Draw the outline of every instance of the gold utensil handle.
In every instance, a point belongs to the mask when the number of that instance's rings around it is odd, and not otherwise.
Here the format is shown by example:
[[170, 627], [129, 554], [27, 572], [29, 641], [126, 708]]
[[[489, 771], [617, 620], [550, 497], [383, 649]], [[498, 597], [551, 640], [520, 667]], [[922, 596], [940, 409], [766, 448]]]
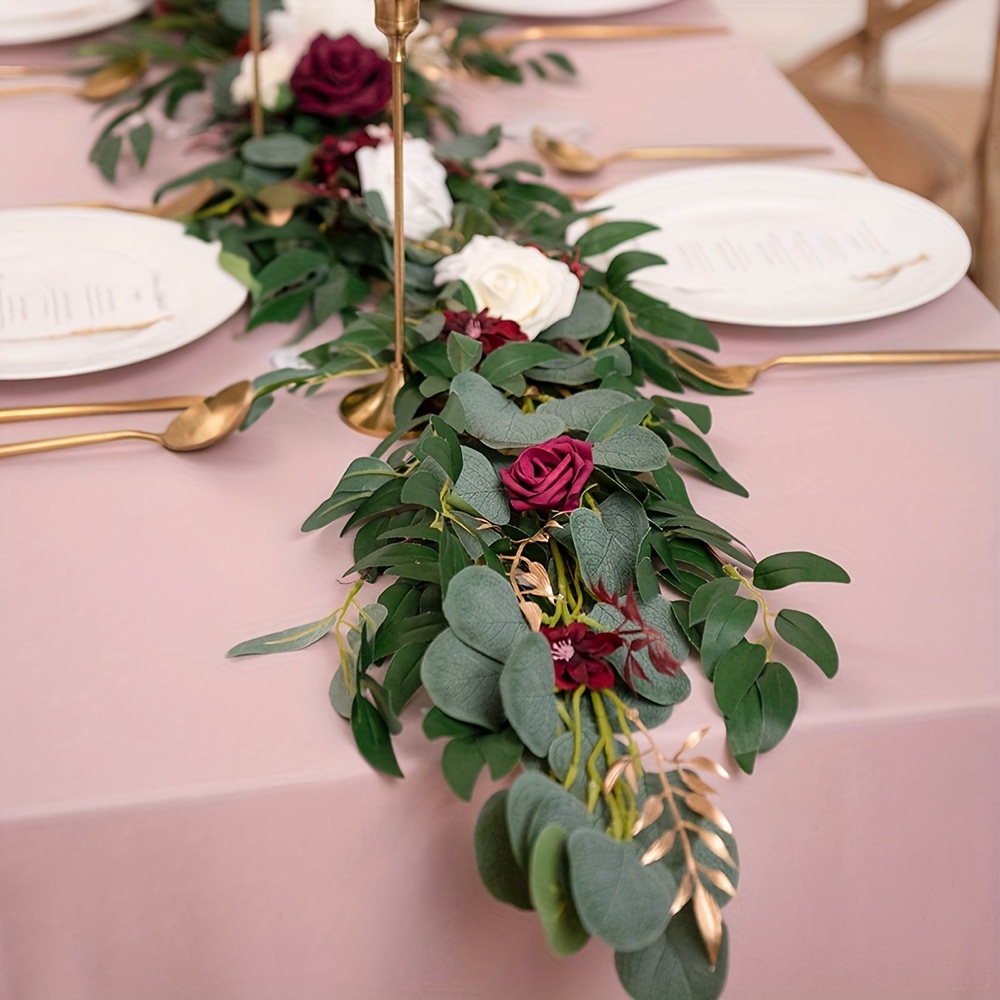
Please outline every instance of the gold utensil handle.
[[113, 403], [69, 404], [0, 409], [0, 423], [34, 420], [89, 416], [95, 415], [176, 410], [185, 409], [201, 401], [204, 397], [196, 396], [181, 396], [135, 401], [125, 401]]
[[765, 159], [782, 157], [830, 154], [834, 151], [830, 147], [820, 146], [742, 146], [738, 145], [724, 146], [691, 145], [691, 146], [646, 147], [623, 150], [612, 155], [609, 159], [629, 159], [640, 160], [655, 159]]
[[126, 439], [137, 438], [162, 443], [160, 436], [148, 432], [131, 430], [111, 431], [51, 438], [0, 445], [0, 458], [103, 443]]
[[525, 42], [548, 40], [622, 40], [726, 34], [729, 29], [721, 25], [708, 26], [688, 25], [622, 25], [577, 24], [560, 26], [552, 25], [537, 25], [506, 33], [486, 41], [491, 48], [506, 49]]
[[854, 352], [848, 353], [832, 353], [805, 355], [791, 355], [776, 357], [767, 363], [768, 367], [780, 364], [806, 364], [827, 365], [850, 364], [899, 364], [954, 363], [1000, 361], [1000, 350], [957, 350], [951, 351]]
[[28, 85], [0, 88], [0, 97], [25, 96], [39, 94], [79, 94], [79, 87], [57, 84], [39, 84], [37, 85]]

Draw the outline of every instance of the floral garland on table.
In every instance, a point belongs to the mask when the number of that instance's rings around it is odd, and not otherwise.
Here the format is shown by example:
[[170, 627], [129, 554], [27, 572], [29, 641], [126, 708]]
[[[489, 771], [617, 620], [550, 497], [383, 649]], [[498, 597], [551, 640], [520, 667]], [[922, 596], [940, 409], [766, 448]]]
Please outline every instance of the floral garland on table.
[[[485, 803], [475, 829], [475, 854], [485, 886], [497, 899], [537, 912], [552, 950], [569, 955], [595, 935], [612, 946], [621, 983], [635, 1000], [661, 1000], [665, 984], [683, 979], [690, 1000], [711, 1000], [723, 991], [728, 957], [721, 909], [736, 891], [736, 844], [708, 781], [726, 771], [696, 751], [705, 730], [693, 733], [670, 755], [653, 734], [691, 689], [682, 665], [694, 649], [722, 714], [732, 757], [746, 773], [785, 737], [797, 710], [797, 682], [781, 661], [779, 639], [804, 653], [829, 677], [838, 670], [837, 649], [823, 626], [807, 612], [769, 607], [767, 593], [805, 581], [848, 582], [840, 566], [808, 552], [784, 552], [758, 560], [732, 534], [694, 510], [678, 465], [733, 493], [747, 495], [709, 447], [710, 409], [684, 395], [685, 387], [714, 391], [674, 365], [659, 337], [711, 350], [718, 346], [708, 328], [634, 286], [635, 273], [664, 261], [629, 244], [654, 227], [638, 222], [608, 222], [537, 180], [538, 168], [523, 162], [485, 169], [477, 164], [499, 141], [498, 130], [434, 142], [417, 134], [406, 139], [407, 219], [406, 382], [395, 403], [396, 431], [368, 457], [357, 458], [302, 527], [309, 532], [345, 518], [344, 532], [353, 532], [354, 582], [343, 605], [319, 620], [239, 644], [231, 656], [302, 649], [332, 633], [340, 661], [329, 688], [332, 705], [349, 723], [364, 759], [385, 774], [402, 776], [392, 745], [403, 709], [422, 686], [433, 703], [422, 724], [429, 739], [443, 739], [443, 777], [467, 801], [484, 769], [495, 780], [521, 773]], [[383, 60], [366, 42], [329, 28], [283, 62], [294, 103], [283, 107], [284, 83], [273, 88], [267, 135], [251, 139], [240, 116], [229, 120], [225, 158], [167, 186], [210, 182], [192, 214], [191, 231], [222, 243], [221, 261], [252, 291], [250, 326], [305, 317], [304, 332], [339, 313], [344, 332], [259, 379], [249, 424], [261, 416], [281, 388], [312, 393], [339, 376], [380, 371], [393, 359], [391, 146], [381, 116]], [[183, 4], [200, 26], [181, 48], [206, 37], [210, 3]], [[410, 104], [417, 133], [434, 115]], [[284, 37], [272, 13], [272, 57]], [[240, 93], [239, 68], [230, 67], [229, 93]], [[392, 580], [370, 601], [361, 592]]]

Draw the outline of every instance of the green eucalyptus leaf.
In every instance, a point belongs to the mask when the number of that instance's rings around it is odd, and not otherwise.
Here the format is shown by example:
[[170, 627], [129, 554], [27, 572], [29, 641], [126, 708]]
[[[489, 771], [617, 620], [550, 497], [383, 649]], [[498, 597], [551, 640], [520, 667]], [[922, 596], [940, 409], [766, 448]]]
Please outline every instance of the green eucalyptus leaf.
[[764, 558], [755, 567], [753, 579], [754, 585], [762, 589], [771, 590], [779, 589], [795, 583], [804, 582], [825, 582], [850, 583], [850, 577], [840, 566], [830, 560], [808, 552], [794, 551], [778, 553]]
[[435, 706], [430, 709], [424, 718], [423, 729], [425, 736], [430, 740], [478, 735], [483, 732], [481, 727], [452, 718]]
[[669, 1000], [718, 1000], [725, 988], [728, 965], [728, 936], [724, 929], [722, 943], [715, 967], [709, 966], [704, 945], [689, 904], [672, 918], [664, 934], [643, 949], [636, 951], [617, 951], [615, 957], [616, 970], [623, 985], [633, 1000], [666, 1000], [665, 985], [669, 993]]
[[453, 578], [443, 605], [445, 615], [455, 636], [482, 654], [502, 662], [507, 660], [519, 638], [530, 632], [518, 605], [514, 592], [505, 577], [486, 567], [473, 566], [463, 570]]
[[757, 602], [736, 596], [726, 596], [717, 601], [711, 609], [706, 619], [703, 632], [701, 650], [702, 665], [708, 678], [713, 679], [716, 664], [724, 653], [738, 644], [756, 619], [758, 608]]
[[351, 725], [358, 748], [366, 761], [378, 770], [395, 777], [404, 777], [392, 748], [391, 736], [387, 723], [374, 705], [359, 695], [353, 699], [351, 711]]
[[724, 576], [705, 583], [695, 591], [691, 598], [688, 621], [692, 624], [702, 623], [708, 616], [715, 604], [724, 597], [735, 596], [740, 586], [739, 581], [728, 576]]
[[650, 223], [626, 221], [611, 221], [593, 227], [584, 232], [576, 242], [574, 248], [584, 257], [589, 257], [604, 253], [625, 242], [650, 232], [656, 231], [659, 227]]
[[313, 153], [314, 145], [301, 137], [290, 132], [280, 132], [246, 140], [241, 147], [241, 155], [246, 162], [257, 166], [295, 168]]
[[727, 741], [734, 758], [741, 769], [747, 773], [752, 773], [757, 755], [761, 748], [763, 732], [763, 708], [759, 688], [755, 685], [738, 704], [732, 715], [726, 718]]
[[791, 726], [797, 712], [798, 704], [798, 689], [793, 676], [785, 666], [779, 663], [772, 662], [767, 664], [757, 681], [761, 702], [763, 716], [760, 751], [766, 752], [774, 748], [784, 738]]
[[651, 400], [645, 399], [635, 399], [617, 407], [599, 420], [594, 426], [588, 435], [588, 440], [595, 443], [611, 439], [622, 429], [639, 425], [651, 411], [653, 404]]
[[559, 724], [559, 717], [554, 690], [554, 672], [550, 645], [542, 634], [530, 631], [522, 635], [514, 646], [500, 676], [500, 689], [504, 712], [511, 725], [526, 747], [538, 757], [546, 757]]
[[599, 505], [600, 515], [587, 508], [579, 508], [570, 515], [570, 526], [574, 545], [585, 583], [592, 589], [600, 582], [610, 594], [625, 594], [633, 583], [637, 558], [648, 527], [647, 516], [641, 504], [627, 493], [614, 493]]
[[570, 832], [579, 828], [592, 829], [599, 823], [598, 818], [588, 812], [584, 803], [545, 775], [535, 772], [526, 772], [518, 777], [511, 789], [507, 807], [507, 817], [513, 853], [519, 865], [527, 867], [534, 841], [546, 826], [555, 822]]
[[590, 389], [571, 394], [565, 398], [548, 401], [539, 406], [536, 413], [541, 416], [551, 416], [561, 420], [567, 429], [591, 432], [596, 425], [609, 414], [632, 401], [632, 398], [625, 393], [609, 389]]
[[482, 342], [457, 332], [450, 332], [446, 344], [447, 356], [450, 364], [456, 373], [473, 370], [479, 362], [483, 351]]
[[485, 379], [473, 372], [462, 372], [452, 380], [452, 391], [460, 400], [464, 412], [466, 432], [489, 447], [501, 449], [524, 447], [544, 442], [562, 433], [566, 426], [560, 419], [535, 413], [530, 415], [523, 413], [516, 404], [506, 398]]
[[128, 138], [140, 168], [145, 166], [153, 140], [153, 129], [147, 120], [128, 131]]
[[383, 681], [383, 686], [388, 693], [393, 711], [397, 713], [401, 711], [421, 686], [420, 673], [421, 662], [426, 648], [425, 643], [412, 643], [398, 650], [393, 656], [386, 671]]
[[323, 619], [244, 641], [231, 648], [226, 655], [232, 657], [247, 655], [267, 654], [300, 650], [305, 648], [325, 636], [333, 626], [337, 615], [331, 615]]
[[539, 916], [550, 948], [556, 955], [570, 955], [580, 950], [589, 939], [589, 935], [582, 925], [574, 907], [569, 882], [569, 871], [567, 846], [568, 832], [556, 823], [543, 828], [533, 845], [529, 865], [529, 888], [531, 901]]
[[739, 704], [752, 688], [764, 670], [767, 657], [766, 649], [759, 644], [742, 641], [725, 652], [720, 658], [715, 668], [713, 683], [715, 699], [724, 716], [730, 716], [735, 712]]
[[331, 705], [340, 717], [350, 721], [352, 713], [353, 702], [356, 695], [348, 688], [344, 670], [338, 668], [334, 673], [329, 686], [328, 694]]
[[477, 866], [484, 885], [491, 894], [499, 900], [524, 910], [531, 910], [532, 904], [527, 877], [515, 858], [511, 845], [507, 821], [507, 803], [509, 791], [505, 789], [496, 793], [484, 804], [476, 823], [474, 835], [474, 847]]
[[569, 835], [568, 848], [572, 897], [582, 924], [586, 930], [619, 950], [638, 950], [648, 946], [664, 933], [670, 918], [670, 907], [677, 890], [677, 883], [672, 872], [663, 865], [642, 865], [634, 843], [617, 841], [596, 830], [576, 829]]
[[523, 744], [512, 728], [505, 728], [496, 733], [490, 732], [478, 735], [478, 744], [488, 766], [492, 780], [498, 780], [510, 774], [521, 761], [524, 749]]
[[563, 339], [586, 340], [603, 335], [612, 324], [612, 307], [602, 295], [592, 291], [582, 291], [578, 294], [570, 316], [556, 322], [540, 333], [538, 339], [545, 341], [550, 341]]
[[445, 779], [454, 794], [465, 801], [470, 801], [479, 775], [487, 764], [475, 737], [460, 737], [449, 741], [446, 745], [442, 757], [442, 767]]
[[[461, 641], [451, 629], [446, 629], [431, 642], [424, 655], [421, 668], [421, 679], [435, 705], [448, 715], [456, 719], [497, 731], [503, 725], [504, 717], [498, 680], [504, 663], [487, 656]], [[454, 579], [448, 593], [455, 593]]]
[[478, 367], [479, 374], [494, 385], [500, 385], [509, 379], [537, 365], [563, 356], [562, 352], [553, 346], [535, 341], [526, 342], [510, 342], [491, 352]]
[[605, 440], [597, 440], [593, 448], [593, 460], [596, 465], [619, 470], [638, 472], [650, 472], [666, 465], [669, 458], [669, 452], [662, 439], [654, 432], [647, 427], [631, 425], [622, 427]]
[[820, 622], [808, 613], [784, 608], [778, 614], [775, 620], [775, 626], [778, 633], [784, 640], [802, 652], [818, 666], [827, 677], [831, 678], [836, 675], [839, 664], [839, 657], [833, 640]]
[[470, 506], [478, 515], [495, 525], [509, 524], [511, 512], [507, 493], [496, 470], [487, 458], [481, 452], [463, 445], [461, 451], [463, 462], [462, 471], [453, 488], [452, 495], [460, 499]]

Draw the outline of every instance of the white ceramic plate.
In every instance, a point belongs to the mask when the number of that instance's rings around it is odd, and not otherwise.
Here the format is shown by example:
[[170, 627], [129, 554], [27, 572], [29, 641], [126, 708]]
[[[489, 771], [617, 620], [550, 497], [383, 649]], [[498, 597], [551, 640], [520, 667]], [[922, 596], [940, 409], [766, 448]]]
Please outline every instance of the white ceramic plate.
[[50, 207], [0, 211], [0, 380], [29, 379], [73, 375], [116, 368], [155, 357], [187, 344], [210, 332], [241, 308], [247, 289], [218, 265], [218, 246], [185, 235], [182, 224], [126, 212], [92, 209]]
[[151, 0], [0, 0], [0, 45], [32, 44], [76, 37], [94, 32], [128, 21], [142, 12], [149, 4]]
[[516, 16], [545, 17], [565, 17], [577, 20], [584, 17], [596, 17], [635, 12], [665, 5], [675, 0], [448, 0], [450, 5], [472, 10]]
[[[971, 260], [970, 242], [960, 225], [940, 208], [914, 194], [872, 179], [822, 170], [790, 167], [731, 165], [678, 170], [649, 177], [612, 189], [590, 202], [588, 208], [608, 207], [599, 219], [634, 219], [654, 223], [661, 228], [613, 250], [641, 249], [662, 255], [669, 263], [635, 272], [635, 286], [700, 319], [753, 326], [800, 327], [840, 324], [888, 316], [927, 303], [952, 288], [965, 275]], [[583, 229], [579, 227], [570, 234], [574, 240]]]

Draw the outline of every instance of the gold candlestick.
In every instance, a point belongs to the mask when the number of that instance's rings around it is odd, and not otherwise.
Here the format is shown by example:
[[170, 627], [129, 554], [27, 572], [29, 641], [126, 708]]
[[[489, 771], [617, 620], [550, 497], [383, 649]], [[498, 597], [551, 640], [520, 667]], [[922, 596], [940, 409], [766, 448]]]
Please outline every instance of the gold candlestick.
[[260, 6], [260, 0], [250, 0], [249, 9], [249, 24], [250, 45], [252, 56], [252, 76], [253, 80], [251, 114], [253, 137], [262, 137], [264, 131], [263, 110], [260, 89], [260, 57], [262, 45], [262, 30]]
[[405, 251], [404, 228], [403, 100], [404, 94], [403, 74], [406, 56], [406, 41], [420, 22], [419, 0], [375, 0], [375, 25], [388, 41], [389, 57], [392, 64], [392, 124], [394, 152], [394, 273], [395, 315], [395, 354], [384, 381], [349, 393], [341, 403], [341, 415], [346, 422], [357, 430], [375, 436], [384, 437], [395, 429], [393, 403], [405, 379], [403, 360], [405, 324]]

